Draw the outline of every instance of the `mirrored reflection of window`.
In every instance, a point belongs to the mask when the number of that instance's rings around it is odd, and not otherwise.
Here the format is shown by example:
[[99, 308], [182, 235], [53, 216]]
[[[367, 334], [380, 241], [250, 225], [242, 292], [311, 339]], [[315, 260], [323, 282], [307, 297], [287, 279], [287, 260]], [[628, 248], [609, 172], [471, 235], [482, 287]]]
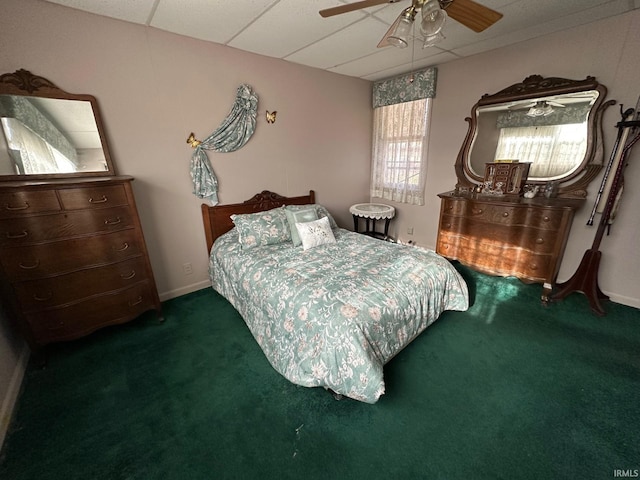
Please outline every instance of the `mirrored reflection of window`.
[[531, 163], [529, 173], [530, 177], [543, 177], [551, 179], [568, 174], [577, 168], [575, 158], [583, 158], [586, 152], [587, 144], [587, 139], [584, 133], [586, 129], [585, 123], [575, 124], [500, 128], [497, 150], [494, 159], [517, 159], [521, 162]]
[[[91, 102], [86, 100], [74, 100], [14, 95], [0, 95], [0, 118], [5, 119], [5, 124], [0, 130], [0, 175], [50, 175], [95, 173], [108, 172], [109, 167]], [[10, 135], [12, 146], [8, 145]]]
[[34, 132], [19, 121], [13, 118], [2, 118], [2, 127], [7, 143], [9, 155], [14, 164], [15, 172], [19, 174], [60, 173], [72, 173], [76, 171], [74, 163]]

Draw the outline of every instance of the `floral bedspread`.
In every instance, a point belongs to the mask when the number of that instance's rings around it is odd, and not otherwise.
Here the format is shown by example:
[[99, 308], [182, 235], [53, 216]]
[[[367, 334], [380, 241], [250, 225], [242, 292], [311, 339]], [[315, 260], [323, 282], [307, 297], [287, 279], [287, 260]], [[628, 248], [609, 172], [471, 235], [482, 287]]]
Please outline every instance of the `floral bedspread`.
[[463, 279], [447, 260], [430, 250], [388, 243], [342, 229], [334, 230], [337, 243], [323, 245], [304, 251], [290, 242], [242, 250], [235, 229], [217, 239], [212, 249], [209, 270], [213, 288], [229, 300], [241, 315], [271, 364], [279, 373], [295, 384], [311, 387], [322, 386], [357, 400], [374, 404], [385, 391], [383, 367], [391, 358], [436, 320], [444, 310], [466, 310], [468, 306], [468, 290]]

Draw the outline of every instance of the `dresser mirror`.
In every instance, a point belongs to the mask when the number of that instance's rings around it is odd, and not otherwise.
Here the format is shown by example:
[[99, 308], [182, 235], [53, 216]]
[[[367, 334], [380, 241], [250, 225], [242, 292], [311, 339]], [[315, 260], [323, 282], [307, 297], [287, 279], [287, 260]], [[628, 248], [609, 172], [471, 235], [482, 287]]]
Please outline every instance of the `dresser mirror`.
[[602, 117], [604, 110], [615, 102], [605, 100], [606, 88], [591, 77], [579, 81], [560, 78], [544, 78], [538, 75], [533, 75], [492, 95], [486, 94], [472, 108], [471, 117], [465, 118], [470, 127], [455, 164], [458, 181], [457, 189], [472, 189], [483, 183], [486, 164], [497, 161], [509, 161], [528, 162], [530, 167], [526, 185], [534, 187], [554, 182], [554, 193], [562, 197], [586, 197], [588, 184], [595, 178], [603, 165], [604, 153], [602, 142]]
[[91, 95], [67, 93], [48, 80], [23, 69], [0, 76], [0, 180], [29, 180], [82, 177], [113, 176], [115, 172], [108, 148], [96, 99]]

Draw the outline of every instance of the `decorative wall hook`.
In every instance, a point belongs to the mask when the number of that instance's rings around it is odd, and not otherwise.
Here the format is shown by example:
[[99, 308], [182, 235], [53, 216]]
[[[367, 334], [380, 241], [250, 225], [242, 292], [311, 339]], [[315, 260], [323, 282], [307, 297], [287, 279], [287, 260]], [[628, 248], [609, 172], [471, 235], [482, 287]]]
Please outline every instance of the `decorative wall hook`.
[[198, 140], [195, 138], [193, 131], [189, 136], [186, 142], [191, 145], [192, 148], [195, 148], [202, 143]]
[[273, 124], [276, 120], [277, 111], [273, 111], [273, 112], [266, 111], [266, 117], [267, 123]]

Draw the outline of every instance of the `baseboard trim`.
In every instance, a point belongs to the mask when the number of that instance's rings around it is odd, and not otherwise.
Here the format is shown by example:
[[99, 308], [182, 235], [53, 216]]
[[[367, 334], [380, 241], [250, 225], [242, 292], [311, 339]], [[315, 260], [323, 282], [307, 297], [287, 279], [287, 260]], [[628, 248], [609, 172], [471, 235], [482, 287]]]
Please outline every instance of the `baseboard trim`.
[[176, 289], [161, 293], [159, 293], [159, 298], [161, 302], [197, 291], [211, 286], [210, 280], [204, 280], [199, 282]]
[[9, 384], [7, 392], [0, 408], [0, 449], [1, 449], [7, 434], [13, 415], [21, 389], [22, 383], [27, 367], [30, 355], [30, 350], [27, 344], [24, 343], [13, 372], [11, 380]]
[[636, 298], [628, 297], [610, 293], [606, 293], [610, 298], [612, 302], [640, 309], [640, 299]]

